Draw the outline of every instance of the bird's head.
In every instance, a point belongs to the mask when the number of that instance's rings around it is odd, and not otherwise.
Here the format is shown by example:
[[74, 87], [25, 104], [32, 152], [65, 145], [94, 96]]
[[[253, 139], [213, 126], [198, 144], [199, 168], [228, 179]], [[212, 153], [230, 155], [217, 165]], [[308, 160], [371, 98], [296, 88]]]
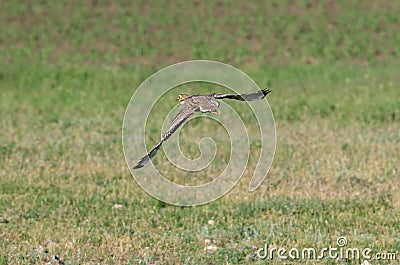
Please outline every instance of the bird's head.
[[185, 100], [190, 97], [189, 95], [185, 94], [179, 94], [178, 99], [177, 99], [180, 103], [184, 103]]

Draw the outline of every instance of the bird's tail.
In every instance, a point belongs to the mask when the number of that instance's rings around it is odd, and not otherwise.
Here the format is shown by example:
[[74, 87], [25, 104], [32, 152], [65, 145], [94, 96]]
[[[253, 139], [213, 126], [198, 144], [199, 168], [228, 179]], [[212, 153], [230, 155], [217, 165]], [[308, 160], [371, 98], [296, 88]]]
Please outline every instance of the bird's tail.
[[163, 142], [164, 141], [160, 141], [148, 154], [141, 158], [138, 162], [133, 168], [133, 169], [137, 169], [142, 167], [146, 165], [155, 155], [160, 148]]

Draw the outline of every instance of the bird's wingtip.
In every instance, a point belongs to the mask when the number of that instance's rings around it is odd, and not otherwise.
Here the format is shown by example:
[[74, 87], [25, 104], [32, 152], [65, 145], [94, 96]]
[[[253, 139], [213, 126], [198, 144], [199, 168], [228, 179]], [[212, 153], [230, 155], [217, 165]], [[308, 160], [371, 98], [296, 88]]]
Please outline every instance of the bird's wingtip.
[[131, 168], [134, 169], [138, 169], [144, 166], [139, 163], [138, 163], [133, 167]]
[[262, 90], [263, 92], [263, 93], [267, 94], [273, 91], [269, 90], [271, 89], [266, 88]]
[[143, 167], [148, 163], [149, 163], [152, 158], [154, 157], [161, 145], [163, 141], [162, 141], [146, 155], [140, 159], [137, 163], [133, 168], [134, 169], [142, 168]]
[[150, 159], [149, 160], [148, 155], [145, 156], [137, 162], [137, 164], [131, 169], [137, 169], [141, 168], [145, 165], [147, 164], [147, 163]]
[[263, 93], [263, 98], [267, 96], [268, 94], [272, 92], [270, 89], [266, 88], [260, 91]]

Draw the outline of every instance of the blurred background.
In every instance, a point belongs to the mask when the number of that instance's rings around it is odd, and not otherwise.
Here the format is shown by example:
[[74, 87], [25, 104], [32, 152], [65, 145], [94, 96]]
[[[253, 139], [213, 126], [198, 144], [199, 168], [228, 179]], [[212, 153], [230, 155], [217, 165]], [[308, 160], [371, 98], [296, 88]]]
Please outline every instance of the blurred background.
[[[0, 264], [260, 264], [253, 251], [267, 243], [280, 247], [325, 247], [335, 244], [337, 236], [345, 236], [352, 247], [371, 247], [372, 251], [400, 253], [399, 153], [400, 77], [399, 73], [400, 39], [400, 3], [396, 1], [182, 1], [20, 1], [0, 2], [0, 111], [1, 119], [0, 142]], [[248, 169], [238, 186], [222, 199], [203, 207], [179, 208], [161, 203], [149, 196], [134, 182], [125, 164], [121, 143], [121, 130], [124, 111], [134, 90], [150, 75], [171, 64], [194, 59], [215, 60], [230, 64], [245, 72], [261, 86], [274, 91], [267, 97], [277, 123], [277, 148], [274, 162], [266, 180], [256, 192], [248, 193], [247, 188], [252, 172]], [[328, 264], [352, 264], [363, 260], [324, 260]], [[152, 126], [149, 137], [155, 141], [160, 136], [159, 126]], [[257, 143], [253, 143], [253, 152], [257, 153]], [[201, 121], [191, 125], [201, 127]], [[168, 97], [176, 99], [172, 92]]]

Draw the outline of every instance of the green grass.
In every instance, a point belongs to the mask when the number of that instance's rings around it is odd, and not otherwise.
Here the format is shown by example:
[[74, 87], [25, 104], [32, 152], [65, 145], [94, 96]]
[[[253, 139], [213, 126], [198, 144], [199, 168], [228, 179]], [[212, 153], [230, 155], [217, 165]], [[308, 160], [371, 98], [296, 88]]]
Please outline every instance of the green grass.
[[[165, 5], [144, 1], [68, 1], [64, 3], [57, 1], [1, 1], [0, 6], [0, 125], [0, 264], [177, 264], [282, 264], [280, 260], [265, 261], [255, 258], [253, 246], [262, 247], [267, 243], [276, 248], [335, 247], [337, 236], [346, 236], [350, 247], [371, 248], [373, 253], [396, 252], [398, 260], [386, 262], [394, 265], [400, 259], [399, 124], [400, 108], [399, 75], [400, 35], [399, 4], [395, 1], [339, 1], [319, 4], [307, 1], [270, 1], [266, 4], [254, 2], [237, 6], [228, 1], [192, 2], [179, 1]], [[126, 167], [121, 144], [121, 133], [124, 111], [134, 90], [149, 76], [167, 65], [189, 59], [210, 59], [229, 63], [244, 71], [262, 87], [269, 87], [273, 92], [267, 96], [277, 124], [277, 148], [274, 162], [266, 180], [258, 190], [248, 194], [247, 189], [255, 161], [251, 161], [241, 181], [230, 193], [215, 202], [199, 207], [174, 207], [153, 199], [136, 184]], [[194, 120], [181, 131], [181, 142], [188, 155], [194, 157], [198, 155], [197, 140], [206, 133], [202, 120]], [[174, 172], [173, 181], [195, 184], [204, 183], [212, 168], [198, 174], [177, 174], [160, 153], [154, 160], [167, 172]], [[160, 134], [158, 121], [152, 119], [149, 123], [149, 146], [156, 142]], [[172, 104], [163, 104], [189, 86], [183, 86], [168, 94], [157, 111], [167, 112]], [[363, 260], [324, 260], [309, 264], [360, 264]], [[214, 240], [217, 249], [208, 253], [204, 251], [206, 239]], [[259, 151], [257, 141], [252, 143], [251, 155], [256, 156]], [[224, 158], [229, 149], [222, 145], [217, 154]], [[233, 103], [243, 114], [247, 108]], [[289, 260], [288, 263], [304, 263], [308, 261]], [[218, 172], [223, 165], [213, 165]], [[123, 209], [115, 209], [114, 205], [123, 205]], [[223, 135], [218, 129], [214, 136]], [[251, 122], [252, 116], [243, 116]]]

